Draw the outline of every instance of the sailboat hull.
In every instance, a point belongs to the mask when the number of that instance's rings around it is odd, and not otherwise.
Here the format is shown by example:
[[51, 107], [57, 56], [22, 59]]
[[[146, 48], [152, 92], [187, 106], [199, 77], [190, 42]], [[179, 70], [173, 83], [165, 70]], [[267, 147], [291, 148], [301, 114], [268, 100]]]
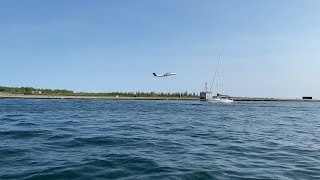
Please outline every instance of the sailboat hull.
[[209, 99], [208, 103], [209, 102], [216, 103], [230, 103], [235, 102], [231, 99], [221, 98], [212, 98], [214, 99]]

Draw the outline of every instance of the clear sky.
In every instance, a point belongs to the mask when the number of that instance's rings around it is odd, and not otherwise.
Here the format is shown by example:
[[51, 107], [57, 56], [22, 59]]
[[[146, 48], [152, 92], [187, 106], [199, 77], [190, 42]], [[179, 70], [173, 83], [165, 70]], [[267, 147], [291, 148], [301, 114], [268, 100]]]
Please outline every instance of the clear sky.
[[[198, 92], [202, 90], [205, 82], [210, 83], [216, 70], [218, 55], [222, 54], [223, 85], [230, 95], [256, 97], [280, 97], [299, 98], [304, 95], [320, 98], [320, 0], [221, 0], [217, 1], [211, 0], [106, 0], [2, 0], [0, 4], [0, 86], [31, 86], [41, 88], [62, 88], [76, 91], [103, 92], [117, 91]], [[176, 72], [178, 76], [165, 78], [153, 78], [152, 73]]]

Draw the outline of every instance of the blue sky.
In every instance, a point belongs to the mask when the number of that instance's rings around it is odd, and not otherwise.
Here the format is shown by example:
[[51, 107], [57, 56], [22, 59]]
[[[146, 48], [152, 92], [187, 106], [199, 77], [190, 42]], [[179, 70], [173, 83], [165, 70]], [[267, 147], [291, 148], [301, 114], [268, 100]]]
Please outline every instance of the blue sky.
[[[208, 0], [197, 1], [193, 0], [139, 0], [135, 1], [125, 0], [92, 1], [74, 0], [44, 0], [32, 0], [26, 1], [6, 0], [0, 2], [0, 86], [30, 86], [42, 88], [62, 88], [76, 91], [103, 92], [117, 91], [198, 92], [202, 90], [205, 82], [210, 83], [215, 71], [219, 54], [222, 54], [222, 66], [224, 90], [235, 96], [264, 97], [278, 97], [299, 98], [306, 95], [320, 98], [320, 45], [320, 0], [270, 0], [266, 1], [246, 0], [222, 0], [218, 1]], [[153, 78], [152, 72], [176, 72], [178, 76], [167, 78]]]

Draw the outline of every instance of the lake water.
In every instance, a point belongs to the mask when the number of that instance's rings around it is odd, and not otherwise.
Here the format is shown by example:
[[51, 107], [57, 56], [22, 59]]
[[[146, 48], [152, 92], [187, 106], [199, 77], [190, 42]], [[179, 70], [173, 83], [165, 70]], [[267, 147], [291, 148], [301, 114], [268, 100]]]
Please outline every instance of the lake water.
[[0, 99], [0, 179], [271, 179], [320, 179], [320, 103], [296, 102], [237, 102], [227, 105], [193, 101], [153, 101], [101, 100], [52, 100]]

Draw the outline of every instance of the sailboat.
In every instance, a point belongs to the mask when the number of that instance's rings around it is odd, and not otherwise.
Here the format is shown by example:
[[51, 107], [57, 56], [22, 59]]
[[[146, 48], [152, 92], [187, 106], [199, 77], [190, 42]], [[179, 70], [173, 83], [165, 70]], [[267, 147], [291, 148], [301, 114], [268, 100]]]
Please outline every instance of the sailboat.
[[219, 59], [217, 69], [211, 85], [210, 91], [211, 93], [212, 88], [215, 78], [217, 78], [216, 85], [217, 83], [217, 95], [215, 97], [211, 97], [208, 101], [210, 102], [225, 103], [230, 103], [234, 102], [229, 95], [224, 95], [220, 93], [221, 87], [220, 89], [221, 83], [221, 73], [220, 66], [221, 56], [219, 56]]

